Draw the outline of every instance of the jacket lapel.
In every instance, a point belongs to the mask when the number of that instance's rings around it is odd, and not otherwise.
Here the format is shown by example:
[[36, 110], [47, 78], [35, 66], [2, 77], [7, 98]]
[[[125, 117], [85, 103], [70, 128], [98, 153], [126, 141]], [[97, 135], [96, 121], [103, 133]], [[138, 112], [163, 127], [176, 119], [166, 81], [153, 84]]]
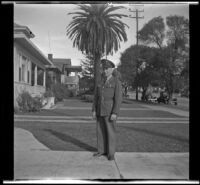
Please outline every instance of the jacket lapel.
[[111, 82], [112, 84], [112, 82], [114, 78], [112, 75], [111, 78], [108, 79], [105, 83], [105, 85], [109, 85]]

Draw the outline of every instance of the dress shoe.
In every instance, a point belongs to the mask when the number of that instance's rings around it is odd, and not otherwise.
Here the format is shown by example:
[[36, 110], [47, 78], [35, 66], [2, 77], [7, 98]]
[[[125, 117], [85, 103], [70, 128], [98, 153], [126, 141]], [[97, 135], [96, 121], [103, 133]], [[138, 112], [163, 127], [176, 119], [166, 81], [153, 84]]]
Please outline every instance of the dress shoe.
[[115, 159], [114, 156], [108, 156], [108, 160], [111, 161]]
[[93, 156], [95, 157], [99, 157], [107, 154], [103, 153], [96, 152], [98, 153], [94, 153]]

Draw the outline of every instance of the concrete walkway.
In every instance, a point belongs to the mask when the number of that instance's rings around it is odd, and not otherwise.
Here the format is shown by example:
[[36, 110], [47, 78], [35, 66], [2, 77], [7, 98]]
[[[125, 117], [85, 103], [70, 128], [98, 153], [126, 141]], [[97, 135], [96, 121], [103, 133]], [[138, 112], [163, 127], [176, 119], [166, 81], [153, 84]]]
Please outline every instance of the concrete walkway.
[[74, 151], [52, 151], [35, 139], [31, 133], [23, 129], [15, 128], [14, 131], [14, 176], [15, 180], [34, 179], [54, 179], [58, 180], [71, 179], [174, 179], [189, 180], [189, 153], [133, 153], [117, 152], [115, 156], [115, 161], [108, 161], [106, 157], [94, 158], [91, 152]]

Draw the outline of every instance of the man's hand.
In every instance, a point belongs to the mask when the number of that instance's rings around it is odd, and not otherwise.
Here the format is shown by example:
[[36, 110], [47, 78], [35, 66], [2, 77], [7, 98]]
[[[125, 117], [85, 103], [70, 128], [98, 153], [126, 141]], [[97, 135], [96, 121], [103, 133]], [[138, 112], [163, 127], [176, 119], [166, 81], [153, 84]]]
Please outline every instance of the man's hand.
[[110, 120], [112, 121], [116, 121], [117, 119], [117, 115], [115, 114], [111, 114]]
[[96, 112], [94, 112], [96, 111], [92, 112], [92, 119], [96, 119]]

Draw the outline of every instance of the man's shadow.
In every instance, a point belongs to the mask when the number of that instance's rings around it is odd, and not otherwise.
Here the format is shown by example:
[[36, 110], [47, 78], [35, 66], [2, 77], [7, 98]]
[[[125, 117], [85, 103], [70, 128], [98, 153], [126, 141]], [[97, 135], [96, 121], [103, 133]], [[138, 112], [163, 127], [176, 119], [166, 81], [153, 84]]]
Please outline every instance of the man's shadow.
[[87, 151], [92, 151], [92, 152], [96, 151], [96, 148], [85, 143], [77, 139], [66, 134], [61, 133], [50, 129], [46, 129], [44, 130], [50, 133], [60, 139], [65, 142], [69, 142], [68, 143], [70, 142]]

